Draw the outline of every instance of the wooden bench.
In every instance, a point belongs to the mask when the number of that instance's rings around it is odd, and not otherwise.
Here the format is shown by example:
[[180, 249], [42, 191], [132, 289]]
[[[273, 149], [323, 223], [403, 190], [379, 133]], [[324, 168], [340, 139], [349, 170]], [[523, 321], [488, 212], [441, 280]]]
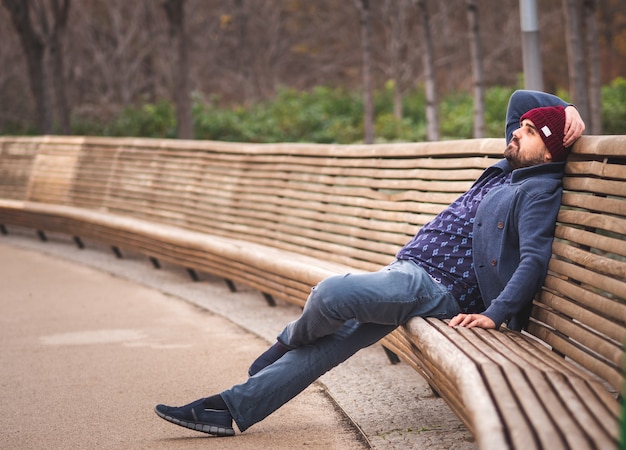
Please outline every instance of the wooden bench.
[[[119, 257], [126, 249], [146, 254], [156, 266], [163, 260], [186, 267], [192, 275], [198, 270], [223, 277], [233, 289], [238, 282], [257, 288], [271, 304], [276, 297], [303, 306], [312, 285], [337, 272], [376, 270], [393, 260], [395, 252], [424, 224], [471, 185], [481, 172], [501, 157], [505, 141], [496, 139], [362, 146], [295, 144], [250, 144], [117, 138], [53, 137], [0, 137], [0, 223], [4, 232], [13, 224], [36, 229], [43, 239], [47, 230], [71, 234], [80, 246], [87, 238], [109, 243]], [[452, 329], [440, 320], [414, 319], [384, 340], [383, 344], [421, 373], [471, 430], [480, 448], [616, 448], [618, 440], [619, 401], [623, 380], [621, 371], [626, 318], [626, 136], [584, 136], [577, 144], [566, 168], [565, 189], [548, 278], [534, 305], [528, 332]]]

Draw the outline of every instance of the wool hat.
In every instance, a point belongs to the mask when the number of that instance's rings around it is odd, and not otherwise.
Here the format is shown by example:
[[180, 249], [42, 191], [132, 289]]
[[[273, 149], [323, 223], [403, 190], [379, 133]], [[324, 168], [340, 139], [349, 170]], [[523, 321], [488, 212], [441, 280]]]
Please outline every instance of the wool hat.
[[548, 107], [541, 107], [533, 109], [527, 112], [521, 117], [520, 122], [527, 119], [533, 122], [552, 157], [552, 161], [557, 162], [565, 160], [570, 150], [565, 148], [563, 144], [565, 123], [565, 108], [562, 106], [550, 106]]

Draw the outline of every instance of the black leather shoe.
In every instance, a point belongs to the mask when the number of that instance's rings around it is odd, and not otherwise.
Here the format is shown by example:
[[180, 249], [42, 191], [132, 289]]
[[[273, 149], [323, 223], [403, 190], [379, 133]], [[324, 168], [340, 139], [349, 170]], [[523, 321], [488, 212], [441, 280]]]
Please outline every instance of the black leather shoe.
[[155, 407], [155, 411], [158, 416], [171, 423], [197, 431], [219, 436], [233, 436], [235, 433], [232, 424], [232, 417], [227, 410], [206, 409], [204, 405], [204, 399], [200, 399], [186, 405], [179, 407], [174, 407], [160, 404]]

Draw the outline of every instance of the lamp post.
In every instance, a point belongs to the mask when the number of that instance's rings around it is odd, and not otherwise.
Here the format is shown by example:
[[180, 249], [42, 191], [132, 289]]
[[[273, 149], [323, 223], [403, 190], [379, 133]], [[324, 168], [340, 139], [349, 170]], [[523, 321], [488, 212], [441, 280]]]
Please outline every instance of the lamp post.
[[541, 55], [540, 48], [539, 29], [536, 0], [520, 0], [520, 14], [522, 37], [523, 59], [523, 65], [525, 84], [526, 89], [543, 91], [543, 86]]

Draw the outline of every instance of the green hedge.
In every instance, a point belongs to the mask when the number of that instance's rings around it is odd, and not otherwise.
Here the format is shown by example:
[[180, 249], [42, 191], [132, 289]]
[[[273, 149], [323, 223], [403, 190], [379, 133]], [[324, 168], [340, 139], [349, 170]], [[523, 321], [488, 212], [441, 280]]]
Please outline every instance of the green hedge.
[[[348, 144], [361, 142], [363, 137], [363, 105], [360, 93], [339, 88], [318, 87], [308, 93], [285, 88], [280, 89], [274, 99], [249, 106], [221, 107], [218, 98], [204, 99], [196, 94], [193, 98], [194, 133], [197, 139], [249, 142], [308, 142]], [[176, 138], [176, 118], [174, 106], [168, 100], [127, 108], [111, 121], [91, 120], [81, 117], [73, 117], [73, 132], [78, 135], [129, 136], [166, 138]], [[426, 140], [425, 98], [422, 89], [407, 93], [403, 100], [404, 118], [398, 119], [393, 116], [393, 98], [392, 85], [388, 84], [382, 91], [375, 93], [375, 133], [377, 142], [420, 141]], [[439, 112], [441, 139], [471, 138], [473, 131], [473, 99], [469, 93], [459, 92], [445, 96], [439, 103]], [[604, 134], [626, 134], [626, 79], [620, 78], [602, 89]], [[496, 87], [486, 90], [486, 137], [503, 137], [504, 117], [508, 99], [515, 88]], [[3, 130], [15, 133], [19, 130]]]
[[626, 134], [626, 79], [622, 78], [618, 78], [609, 86], [602, 87], [602, 108], [603, 134]]

